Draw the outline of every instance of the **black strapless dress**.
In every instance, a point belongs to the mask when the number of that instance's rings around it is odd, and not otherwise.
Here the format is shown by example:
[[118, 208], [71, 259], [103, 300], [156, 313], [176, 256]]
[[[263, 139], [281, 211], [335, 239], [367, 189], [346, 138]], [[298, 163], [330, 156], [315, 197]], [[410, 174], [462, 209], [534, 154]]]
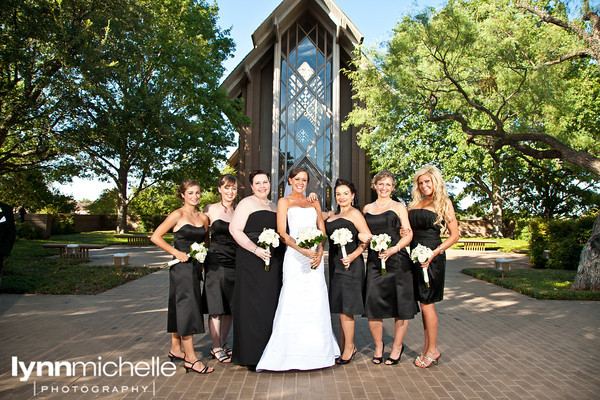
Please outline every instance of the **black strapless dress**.
[[[413, 264], [414, 287], [416, 300], [424, 304], [429, 304], [441, 301], [443, 298], [445, 275], [446, 254], [435, 256], [428, 268], [428, 272], [430, 283], [430, 288], [426, 287], [423, 277], [422, 269], [419, 263]], [[413, 209], [409, 211], [409, 219], [413, 233], [413, 238], [409, 247], [413, 248], [421, 244], [433, 250], [439, 246], [442, 242], [440, 236], [442, 227], [434, 224], [437, 214], [432, 211], [424, 209]]]
[[235, 257], [238, 246], [229, 232], [229, 223], [218, 219], [212, 222], [211, 229], [211, 237], [210, 248], [204, 265], [205, 269], [205, 280], [204, 293], [206, 300], [208, 315], [217, 315], [221, 314], [228, 315], [232, 314], [232, 306], [235, 278]]
[[[340, 246], [333, 243], [333, 240], [329, 239], [329, 293], [330, 311], [333, 313], [341, 313], [347, 315], [362, 315], [364, 311], [363, 291], [365, 272], [365, 264], [362, 254], [354, 260], [346, 271], [341, 260], [343, 256]], [[360, 243], [358, 239], [358, 232], [353, 223], [345, 218], [339, 218], [330, 222], [326, 220], [325, 225], [327, 234], [329, 238], [337, 228], [347, 228], [352, 232], [353, 240], [345, 246], [347, 255], [354, 252]]]
[[[205, 332], [202, 304], [201, 287], [201, 264], [191, 258], [188, 262], [174, 264], [169, 271], [170, 280], [168, 310], [167, 332], [176, 332], [180, 337]], [[207, 232], [203, 226], [197, 227], [186, 223], [174, 235], [174, 247], [181, 252], [189, 253], [191, 244], [195, 242], [203, 243]]]
[[[412, 263], [405, 248], [394, 254], [386, 260], [387, 274], [381, 275], [381, 262], [376, 251], [369, 248], [367, 263], [367, 273], [365, 297], [365, 317], [372, 318], [389, 318], [412, 319], [419, 311], [414, 295], [412, 269]], [[391, 238], [391, 246], [396, 245], [400, 239], [400, 219], [394, 211], [389, 210], [383, 213], [375, 215], [367, 213], [365, 219], [373, 235], [387, 233]]]
[[[264, 261], [251, 252], [241, 247], [237, 248], [235, 267], [235, 282], [233, 306], [233, 361], [239, 365], [250, 366], [257, 365], [272, 333], [272, 327], [282, 283], [282, 263], [285, 246], [281, 242], [278, 248], [270, 248], [271, 254], [270, 269], [266, 272]], [[264, 228], [271, 228], [276, 230], [276, 212], [260, 210], [249, 215], [244, 231], [247, 236], [256, 244]]]

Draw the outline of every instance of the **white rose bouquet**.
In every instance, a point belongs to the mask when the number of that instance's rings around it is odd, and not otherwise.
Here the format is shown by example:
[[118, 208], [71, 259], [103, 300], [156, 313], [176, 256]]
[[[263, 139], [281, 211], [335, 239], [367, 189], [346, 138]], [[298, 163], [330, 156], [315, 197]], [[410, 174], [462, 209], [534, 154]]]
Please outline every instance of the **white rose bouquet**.
[[[345, 247], [345, 245], [351, 242], [353, 238], [352, 232], [346, 228], [339, 228], [334, 231], [331, 235], [331, 239], [332, 239], [334, 243], [340, 246], [342, 252], [343, 258], [347, 258], [347, 253]], [[347, 270], [349, 269], [349, 265], [344, 264], [344, 269]]]
[[[423, 263], [430, 259], [434, 252], [429, 248], [419, 243], [411, 252], [411, 259], [416, 263]], [[423, 272], [423, 276], [426, 287], [429, 287], [429, 280], [427, 268], [422, 268]]]
[[[385, 233], [381, 234], [372, 236], [370, 244], [370, 248], [375, 251], [380, 252], [384, 251], [388, 249], [391, 243], [391, 238], [388, 234]], [[387, 274], [386, 266], [385, 264], [385, 260], [381, 259], [381, 275]]]
[[[194, 241], [190, 247], [190, 252], [188, 253], [188, 257], [195, 259], [200, 263], [204, 263], [208, 250], [203, 243], [200, 244]], [[164, 265], [165, 268], [170, 267], [180, 262], [177, 258], [171, 261]]]
[[322, 242], [327, 236], [323, 234], [320, 230], [314, 227], [312, 227], [303, 229], [299, 232], [298, 237], [295, 239], [298, 246], [303, 248], [310, 249]]
[[[274, 229], [270, 228], [264, 228], [262, 233], [258, 236], [258, 244], [268, 250], [270, 246], [275, 248], [279, 246], [279, 235]], [[265, 262], [265, 271], [269, 271], [270, 267], [270, 257]]]

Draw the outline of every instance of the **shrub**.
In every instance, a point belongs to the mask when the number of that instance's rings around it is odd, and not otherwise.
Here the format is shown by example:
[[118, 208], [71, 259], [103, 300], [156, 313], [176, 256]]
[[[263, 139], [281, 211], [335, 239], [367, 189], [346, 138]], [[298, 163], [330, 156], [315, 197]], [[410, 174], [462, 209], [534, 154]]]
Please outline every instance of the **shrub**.
[[[575, 219], [554, 220], [554, 221], [533, 220], [530, 225], [531, 234], [530, 245], [530, 261], [535, 268], [543, 268], [576, 270], [578, 266], [581, 252], [585, 244], [590, 237], [597, 211], [580, 216]], [[550, 259], [545, 261], [542, 257], [543, 250], [550, 250]]]
[[530, 221], [530, 233], [529, 250], [530, 262], [534, 268], [546, 268], [546, 260], [543, 259], [543, 251], [548, 249], [547, 222], [540, 219], [535, 219]]
[[56, 235], [69, 234], [74, 232], [74, 218], [72, 215], [64, 214], [54, 214], [52, 219], [51, 230], [51, 235]]
[[25, 223], [15, 222], [16, 234], [17, 237], [23, 239], [35, 240], [36, 239], [41, 239], [42, 235], [42, 231], [39, 227], [33, 226], [29, 223]]

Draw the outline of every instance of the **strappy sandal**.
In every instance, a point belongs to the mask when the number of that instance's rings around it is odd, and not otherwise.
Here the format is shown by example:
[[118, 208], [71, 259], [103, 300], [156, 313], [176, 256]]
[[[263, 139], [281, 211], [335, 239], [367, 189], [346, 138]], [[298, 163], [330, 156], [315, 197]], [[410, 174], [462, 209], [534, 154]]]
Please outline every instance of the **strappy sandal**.
[[222, 346], [222, 347], [226, 354], [230, 357], [232, 356], [232, 349], [226, 344], [228, 343], [224, 343]]
[[169, 357], [171, 361], [176, 360], [182, 360], [183, 362], [184, 358], [176, 356], [171, 352], [169, 350], [168, 357]]
[[220, 350], [215, 351], [214, 347], [210, 352], [213, 358], [217, 359], [219, 363], [230, 363], [230, 357], [223, 348], [218, 349]]
[[[211, 368], [205, 365], [203, 369], [199, 371], [193, 368], [196, 363], [200, 361], [199, 359], [193, 362], [189, 362], [184, 359], [184, 367], [187, 374], [190, 370], [192, 371], [201, 374], [208, 374], [214, 372], [214, 369]], [[190, 367], [186, 367], [185, 363], [190, 364]]]
[[[431, 358], [423, 354], [415, 360], [416, 366], [420, 368], [428, 368], [432, 366], [433, 365], [438, 365], [441, 354], [436, 358]], [[428, 361], [428, 363], [424, 362], [421, 358], [421, 356], [424, 360]]]

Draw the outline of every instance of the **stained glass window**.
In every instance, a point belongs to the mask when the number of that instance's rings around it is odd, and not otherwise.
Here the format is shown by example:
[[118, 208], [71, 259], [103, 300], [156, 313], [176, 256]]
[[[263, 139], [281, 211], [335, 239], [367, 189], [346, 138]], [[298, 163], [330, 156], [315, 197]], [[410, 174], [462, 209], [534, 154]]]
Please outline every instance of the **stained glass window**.
[[320, 23], [307, 16], [294, 23], [282, 36], [281, 80], [279, 150], [279, 175], [278, 186], [280, 196], [284, 195], [288, 172], [292, 168], [299, 165], [303, 166], [309, 170], [310, 178], [307, 194], [313, 191], [317, 193], [324, 208], [331, 209], [332, 178], [332, 145], [331, 128], [333, 111], [331, 102], [332, 78], [331, 72], [332, 56], [332, 37]]

